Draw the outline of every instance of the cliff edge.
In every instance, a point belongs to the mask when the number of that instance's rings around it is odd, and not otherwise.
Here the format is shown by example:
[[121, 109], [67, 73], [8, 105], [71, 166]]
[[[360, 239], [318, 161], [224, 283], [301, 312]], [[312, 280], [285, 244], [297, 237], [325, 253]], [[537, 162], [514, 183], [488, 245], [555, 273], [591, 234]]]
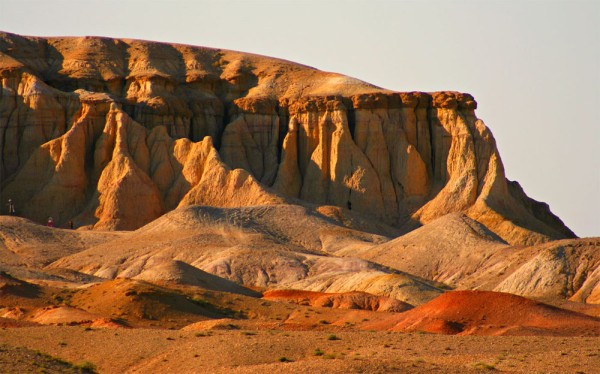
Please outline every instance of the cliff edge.
[[94, 37], [54, 38], [27, 37], [0, 32], [0, 175], [1, 201], [14, 200], [19, 215], [41, 222], [51, 215], [59, 226], [71, 220], [78, 226], [88, 225], [98, 229], [136, 229], [178, 206], [197, 204], [225, 207], [305, 202], [320, 205], [336, 205], [409, 231], [448, 213], [461, 212], [482, 224], [510, 244], [526, 245], [575, 236], [546, 205], [528, 198], [517, 182], [508, 181], [492, 133], [475, 114], [477, 103], [471, 95], [457, 92], [400, 93], [382, 89], [359, 80], [278, 59], [232, 51], [144, 41]]

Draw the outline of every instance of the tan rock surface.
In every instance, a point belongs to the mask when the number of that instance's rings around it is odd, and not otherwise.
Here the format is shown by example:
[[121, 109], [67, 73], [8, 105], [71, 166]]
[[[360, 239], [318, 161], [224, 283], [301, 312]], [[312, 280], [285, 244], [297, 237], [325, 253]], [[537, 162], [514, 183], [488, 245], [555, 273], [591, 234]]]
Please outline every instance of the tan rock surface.
[[498, 291], [514, 293], [531, 297], [539, 297], [555, 295], [568, 297], [575, 301], [599, 304], [598, 291], [600, 287], [599, 271], [600, 267], [600, 238], [585, 238], [577, 240], [562, 240], [549, 243], [536, 247], [523, 249], [522, 252], [528, 254], [527, 259], [521, 266], [494, 289]]
[[257, 296], [258, 294], [235, 283], [213, 275], [180, 261], [161, 261], [155, 266], [151, 265], [132, 279], [137, 279], [149, 282], [173, 282], [177, 284], [184, 284], [198, 286], [203, 288], [209, 290], [242, 294], [250, 296]]
[[14, 199], [19, 214], [42, 223], [50, 215], [60, 224], [74, 219], [77, 226], [90, 225], [97, 229], [136, 229], [181, 205], [243, 206], [281, 203], [293, 198], [322, 205], [335, 205], [408, 230], [452, 212], [462, 212], [483, 224], [511, 244], [531, 244], [575, 236], [545, 205], [529, 199], [516, 183], [507, 181], [491, 132], [474, 114], [477, 103], [470, 95], [455, 92], [419, 93], [394, 93], [354, 79], [281, 60], [232, 51], [140, 41], [89, 37], [71, 38], [36, 38], [0, 33], [0, 72], [3, 94], [0, 104], [0, 152], [1, 200]]
[[[231, 208], [191, 207], [181, 208], [167, 214], [148, 225], [119, 239], [64, 257], [49, 266], [54, 269], [65, 268], [107, 279], [122, 278], [147, 278], [152, 281], [182, 281], [181, 266], [193, 273], [207, 272], [246, 286], [277, 288], [288, 288], [324, 292], [342, 292], [361, 291], [393, 298], [415, 305], [428, 301], [442, 292], [433, 283], [352, 257], [333, 257], [325, 252], [321, 238], [335, 232], [367, 245], [387, 239], [377, 235], [363, 233], [344, 227], [301, 207], [290, 205], [276, 205], [267, 207]], [[185, 264], [174, 266], [174, 261]]]
[[578, 302], [597, 303], [597, 290], [599, 285], [598, 270], [600, 266], [600, 239], [592, 238], [560, 240], [528, 247], [510, 246], [484, 226], [463, 214], [451, 213], [400, 237], [378, 245], [369, 245], [344, 241], [344, 245], [328, 247], [337, 256], [355, 256], [419, 276], [423, 278], [441, 282], [458, 289], [468, 289], [491, 290], [538, 298], [570, 298]]
[[37, 267], [42, 267], [60, 258], [80, 251], [88, 247], [113, 240], [122, 237], [123, 233], [113, 232], [103, 232], [85, 231], [50, 228], [36, 224], [23, 218], [6, 216], [0, 216], [0, 267], [11, 266], [21, 266], [33, 269]]
[[357, 309], [377, 311], [400, 312], [410, 309], [412, 306], [394, 299], [357, 292], [334, 294], [323, 293], [307, 291], [285, 290], [266, 291], [263, 295], [263, 299], [290, 302], [301, 305], [308, 305], [320, 307], [327, 307], [345, 309]]

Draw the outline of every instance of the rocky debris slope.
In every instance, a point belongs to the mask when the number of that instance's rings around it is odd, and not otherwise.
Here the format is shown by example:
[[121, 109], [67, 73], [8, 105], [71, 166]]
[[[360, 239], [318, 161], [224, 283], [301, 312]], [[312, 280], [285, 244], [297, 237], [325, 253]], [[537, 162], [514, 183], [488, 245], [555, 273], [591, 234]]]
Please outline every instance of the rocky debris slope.
[[[432, 282], [360, 259], [349, 257], [335, 257], [325, 252], [319, 242], [321, 236], [333, 232], [350, 237], [354, 235], [356, 241], [368, 245], [386, 240], [380, 236], [358, 232], [344, 227], [315, 213], [298, 206], [277, 205], [272, 207], [218, 208], [192, 206], [178, 209], [163, 216], [148, 225], [126, 235], [122, 238], [98, 245], [60, 259], [50, 265], [49, 269], [68, 269], [106, 279], [125, 278], [147, 279], [153, 281], [174, 281], [206, 287], [202, 282], [203, 278], [190, 269], [196, 268], [245, 286], [341, 293], [359, 291], [398, 299], [413, 305], [421, 304], [444, 292]], [[183, 270], [191, 276], [182, 275]]]
[[0, 33], [0, 75], [2, 87], [0, 102], [0, 171], [2, 200], [13, 198], [19, 214], [41, 222], [51, 215], [59, 225], [73, 219], [77, 226], [90, 225], [98, 229], [136, 229], [178, 206], [201, 204], [216, 206], [242, 206], [301, 201], [345, 208], [408, 230], [452, 212], [462, 212], [481, 223], [511, 244], [530, 244], [575, 236], [546, 206], [527, 197], [517, 183], [507, 181], [492, 133], [475, 114], [476, 102], [470, 95], [455, 92], [419, 93], [397, 93], [381, 89], [355, 79], [272, 58], [230, 51], [180, 45], [92, 37], [70, 38], [39, 38]]
[[230, 281], [203, 271], [184, 262], [180, 261], [164, 261], [164, 260], [154, 266], [149, 266], [132, 279], [142, 280], [148, 282], [166, 282], [178, 284], [183, 284], [196, 286], [208, 290], [233, 293], [251, 296], [258, 296], [259, 294]]
[[435, 220], [409, 233], [379, 245], [347, 248], [343, 247], [336, 251], [335, 255], [348, 255], [352, 252], [356, 256], [430, 279], [445, 283], [453, 287], [462, 287], [467, 276], [480, 270], [489, 257], [509, 249], [509, 245], [482, 225], [461, 213], [453, 213]]
[[516, 252], [520, 255], [522, 260], [517, 262], [520, 266], [495, 287], [496, 291], [508, 292], [531, 297], [561, 296], [575, 301], [593, 304], [600, 304], [600, 242], [600, 238], [586, 238], [575, 240], [562, 240], [544, 244], [537, 247], [525, 248]]
[[600, 290], [600, 238], [566, 239], [527, 247], [511, 246], [479, 223], [460, 213], [454, 213], [440, 218], [409, 233], [384, 243], [374, 245], [356, 244], [350, 247], [332, 248], [332, 252], [339, 256], [354, 256], [425, 278], [446, 284], [454, 288], [489, 290], [512, 293], [524, 296], [543, 298], [549, 297], [570, 298], [574, 301], [593, 303], [597, 303]]
[[29, 268], [42, 267], [60, 258], [80, 251], [88, 247], [107, 242], [122, 236], [122, 233], [114, 232], [104, 232], [64, 230], [42, 226], [23, 218], [7, 216], [1, 216], [0, 221], [0, 269], [19, 266]]

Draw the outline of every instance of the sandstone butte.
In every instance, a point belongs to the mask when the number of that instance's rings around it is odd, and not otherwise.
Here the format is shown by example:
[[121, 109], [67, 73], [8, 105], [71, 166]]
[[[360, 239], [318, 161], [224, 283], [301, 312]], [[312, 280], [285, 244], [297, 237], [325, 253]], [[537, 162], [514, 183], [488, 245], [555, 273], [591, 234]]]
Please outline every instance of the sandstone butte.
[[337, 206], [407, 231], [457, 211], [481, 223], [511, 245], [530, 245], [557, 239], [576, 237], [546, 205], [528, 198], [517, 182], [508, 181], [492, 133], [475, 114], [477, 103], [471, 95], [457, 92], [392, 92], [352, 78], [273, 58], [226, 50], [134, 40], [87, 37], [43, 38], [0, 33], [0, 155], [1, 201], [14, 200], [19, 215], [42, 223], [51, 215], [58, 226], [70, 222], [95, 229], [133, 230], [176, 208], [193, 204], [230, 207], [287, 203]]

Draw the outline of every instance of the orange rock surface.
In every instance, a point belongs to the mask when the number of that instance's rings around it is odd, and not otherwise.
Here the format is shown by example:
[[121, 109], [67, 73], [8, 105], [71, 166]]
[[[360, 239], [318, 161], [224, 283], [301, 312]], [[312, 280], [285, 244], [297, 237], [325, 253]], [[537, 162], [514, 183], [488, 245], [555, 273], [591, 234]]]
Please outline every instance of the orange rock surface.
[[0, 169], [2, 202], [12, 197], [19, 215], [43, 222], [51, 215], [59, 226], [73, 220], [76, 226], [91, 226], [97, 229], [136, 229], [178, 206], [193, 204], [220, 206], [272, 205], [295, 199], [320, 205], [335, 205], [408, 230], [452, 212], [462, 212], [481, 223], [511, 244], [530, 244], [575, 236], [545, 205], [528, 198], [516, 182], [507, 181], [492, 133], [475, 114], [477, 104], [471, 95], [456, 92], [394, 93], [352, 78], [272, 58], [231, 51], [143, 41], [91, 37], [69, 38], [42, 38], [0, 33], [0, 76], [3, 93], [0, 102]]

